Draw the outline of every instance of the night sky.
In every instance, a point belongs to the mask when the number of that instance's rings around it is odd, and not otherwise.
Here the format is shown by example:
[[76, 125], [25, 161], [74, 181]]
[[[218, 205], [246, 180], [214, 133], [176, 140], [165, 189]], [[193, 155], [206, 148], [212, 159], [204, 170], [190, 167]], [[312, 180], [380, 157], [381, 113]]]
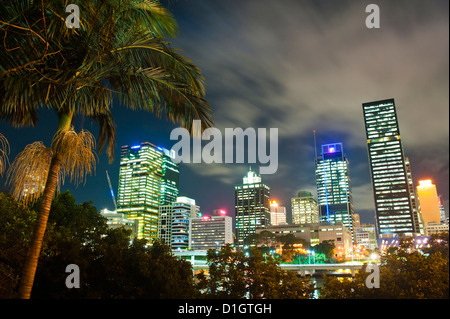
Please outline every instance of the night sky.
[[[278, 172], [272, 175], [262, 175], [263, 182], [271, 187], [271, 196], [285, 206], [290, 216], [290, 200], [300, 189], [316, 193], [314, 167], [314, 147], [313, 130], [316, 130], [317, 145], [340, 142], [349, 161], [355, 211], [360, 214], [362, 222], [374, 223], [374, 203], [371, 186], [362, 108], [362, 103], [389, 98], [395, 99], [399, 124], [405, 155], [410, 158], [414, 182], [426, 178], [432, 178], [448, 212], [449, 175], [449, 1], [381, 1], [255, 0], [173, 0], [165, 4], [174, 15], [179, 25], [179, 35], [169, 41], [200, 68], [206, 79], [207, 98], [214, 112], [215, 126], [223, 133], [225, 128], [278, 128], [279, 139]], [[170, 149], [175, 142], [170, 140], [170, 133], [177, 125], [156, 118], [152, 114], [130, 111], [116, 103], [112, 109], [117, 125], [117, 143], [115, 161], [110, 165], [105, 154], [100, 154], [95, 175], [87, 177], [86, 184], [76, 187], [67, 181], [60, 190], [69, 189], [79, 202], [92, 200], [98, 209], [114, 209], [104, 170], [108, 170], [116, 195], [117, 189], [121, 146], [138, 144], [145, 141]], [[240, 184], [250, 165], [257, 171], [259, 164], [185, 164], [180, 165], [180, 196], [192, 197], [206, 214], [217, 208], [225, 209], [234, 217], [234, 184]], [[10, 161], [28, 144], [38, 140], [49, 146], [57, 125], [56, 114], [42, 110], [37, 127], [16, 129], [0, 121], [0, 131], [11, 143]], [[374, 2], [380, 7], [381, 29], [367, 29], [365, 6]], [[97, 135], [97, 127], [88, 120], [77, 118], [76, 129], [86, 128]]]

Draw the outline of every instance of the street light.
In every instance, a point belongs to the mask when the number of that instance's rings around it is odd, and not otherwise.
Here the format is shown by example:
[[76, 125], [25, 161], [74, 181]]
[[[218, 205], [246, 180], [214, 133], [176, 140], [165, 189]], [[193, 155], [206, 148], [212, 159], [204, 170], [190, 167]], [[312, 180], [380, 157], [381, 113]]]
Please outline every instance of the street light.
[[315, 265], [315, 251], [313, 250], [307, 250], [308, 257], [308, 261], [309, 265], [311, 263], [311, 259], [310, 258], [312, 254], [313, 257], [313, 262]]

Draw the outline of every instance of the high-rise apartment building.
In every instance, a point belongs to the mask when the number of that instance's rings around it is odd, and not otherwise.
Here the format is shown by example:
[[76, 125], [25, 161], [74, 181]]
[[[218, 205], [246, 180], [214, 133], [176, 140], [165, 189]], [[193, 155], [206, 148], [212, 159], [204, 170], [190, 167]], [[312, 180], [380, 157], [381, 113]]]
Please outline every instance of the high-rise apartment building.
[[411, 205], [411, 197], [405, 163], [405, 159], [403, 151], [394, 99], [387, 99], [378, 101], [363, 103], [363, 110], [365, 123], [369, 161], [375, 205], [376, 217], [378, 234], [380, 238], [386, 238], [393, 237], [397, 234], [414, 235], [420, 231], [416, 228], [416, 224]]
[[278, 225], [287, 224], [286, 211], [286, 207], [282, 206], [280, 206], [276, 200], [271, 200], [270, 203], [270, 225]]
[[317, 191], [319, 210], [319, 222], [327, 222], [332, 224], [341, 223], [351, 231], [354, 237], [354, 212], [349, 167], [349, 163], [347, 159], [344, 155], [342, 143], [328, 144], [321, 146], [321, 155], [316, 160], [316, 177]]
[[163, 148], [157, 147], [150, 143], [144, 142], [139, 145], [133, 146], [123, 146], [121, 149], [121, 155], [119, 177], [119, 183], [117, 201], [117, 212], [126, 214], [127, 218], [137, 221], [137, 238], [151, 241], [157, 237], [158, 233], [159, 206], [169, 204], [176, 200], [178, 193], [178, 179], [179, 173], [177, 164], [172, 161], [173, 155], [167, 150]]
[[305, 191], [298, 191], [297, 197], [291, 198], [292, 223], [295, 224], [316, 223], [319, 222], [319, 216], [318, 203], [314, 198], [311, 192]]
[[419, 204], [419, 208], [425, 225], [425, 227], [430, 223], [440, 224], [441, 219], [440, 202], [437, 192], [436, 186], [432, 182], [431, 180], [420, 180], [417, 189], [417, 195]]
[[246, 176], [243, 179], [243, 184], [237, 185], [235, 187], [235, 203], [236, 225], [236, 234], [237, 246], [242, 247], [247, 236], [254, 234], [257, 228], [263, 228], [270, 225], [270, 209], [269, 204], [270, 192], [270, 188], [261, 181], [261, 176], [250, 169]]
[[192, 217], [193, 218], [197, 218], [200, 214], [200, 207], [196, 205], [195, 200], [185, 197], [178, 197], [176, 202], [173, 203], [172, 224], [172, 228], [171, 245], [172, 249], [188, 249], [190, 244], [190, 238], [191, 234], [189, 230]]
[[200, 216], [200, 207], [196, 205], [195, 200], [187, 197], [177, 197], [176, 201], [169, 205], [163, 205], [159, 207], [158, 237], [161, 239], [173, 249], [186, 249], [190, 248], [190, 228], [191, 220]]

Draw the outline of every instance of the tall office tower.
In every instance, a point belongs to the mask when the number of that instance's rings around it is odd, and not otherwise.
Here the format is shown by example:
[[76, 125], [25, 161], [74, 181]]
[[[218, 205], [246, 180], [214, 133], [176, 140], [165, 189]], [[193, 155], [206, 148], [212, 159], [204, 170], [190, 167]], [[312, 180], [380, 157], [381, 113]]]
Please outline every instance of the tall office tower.
[[417, 193], [419, 205], [419, 208], [421, 212], [425, 227], [430, 223], [440, 224], [441, 216], [439, 203], [439, 198], [437, 192], [436, 187], [431, 180], [420, 180], [417, 189]]
[[322, 150], [321, 155], [316, 160], [316, 179], [319, 210], [319, 221], [335, 224], [340, 222], [351, 231], [355, 243], [354, 222], [354, 212], [351, 187], [351, 183], [349, 171], [349, 164], [347, 159], [344, 155], [343, 148], [341, 143], [330, 144], [322, 145]]
[[394, 99], [362, 103], [364, 116], [368, 149], [368, 153], [375, 205], [377, 227], [380, 238], [386, 238], [393, 237], [397, 234], [413, 235], [419, 232], [416, 228], [410, 200], [410, 193], [398, 123]]
[[175, 200], [178, 194], [178, 166], [172, 162], [171, 152], [147, 142], [138, 145], [134, 146], [123, 146], [121, 150], [121, 155], [119, 177], [119, 183], [117, 201], [117, 212], [126, 214], [129, 219], [137, 220], [138, 225], [137, 234], [137, 239], [148, 239], [150, 242], [158, 236], [158, 210], [160, 205], [169, 204]]
[[257, 228], [263, 228], [270, 225], [270, 210], [269, 206], [270, 190], [268, 186], [261, 182], [261, 177], [250, 169], [247, 175], [243, 179], [243, 184], [237, 185], [235, 187], [235, 203], [236, 225], [236, 234], [237, 246], [242, 247], [247, 236], [254, 234]]
[[272, 200], [269, 202], [270, 206], [270, 225], [280, 225], [287, 224], [286, 213], [286, 207], [280, 206], [276, 200]]
[[408, 157], [405, 157], [405, 168], [407, 176], [409, 193], [410, 194], [410, 198], [412, 213], [413, 215], [414, 225], [416, 232], [422, 235], [424, 235], [424, 227], [422, 219], [421, 214], [417, 206], [417, 200], [414, 186], [413, 181], [411, 167], [410, 162]]
[[219, 250], [224, 244], [233, 244], [232, 221], [232, 217], [224, 215], [214, 215], [210, 216], [204, 215], [201, 217], [192, 218], [190, 225], [190, 248], [194, 250], [203, 250], [214, 249]]
[[173, 204], [171, 233], [171, 245], [172, 249], [188, 249], [190, 242], [190, 235], [189, 229], [192, 217], [193, 218], [199, 217], [200, 213], [200, 207], [196, 205], [195, 200], [187, 197], [178, 197], [177, 200]]
[[307, 191], [298, 191], [297, 197], [291, 198], [292, 223], [294, 224], [319, 223], [319, 216], [318, 203], [313, 197], [312, 193]]

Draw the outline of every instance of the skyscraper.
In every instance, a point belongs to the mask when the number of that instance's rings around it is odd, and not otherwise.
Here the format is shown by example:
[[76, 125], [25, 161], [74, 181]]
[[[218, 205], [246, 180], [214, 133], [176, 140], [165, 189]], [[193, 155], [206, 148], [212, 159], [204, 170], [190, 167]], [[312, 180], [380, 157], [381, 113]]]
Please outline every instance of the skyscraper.
[[312, 193], [307, 191], [298, 191], [297, 197], [291, 198], [292, 224], [319, 223], [319, 218], [318, 203], [313, 197]]
[[286, 215], [286, 207], [282, 206], [280, 206], [276, 200], [271, 200], [270, 203], [270, 225], [278, 225], [287, 224]]
[[189, 248], [190, 242], [190, 238], [191, 234], [189, 230], [190, 228], [191, 219], [199, 216], [200, 212], [200, 207], [196, 205], [195, 200], [185, 197], [178, 197], [176, 201], [173, 204], [171, 235], [171, 245], [172, 249], [185, 249]]
[[420, 211], [426, 227], [430, 223], [440, 224], [441, 219], [440, 202], [437, 192], [436, 187], [431, 180], [420, 180], [417, 189], [417, 193]]
[[378, 101], [363, 103], [363, 109], [365, 124], [367, 141], [369, 162], [374, 196], [377, 226], [378, 232], [380, 238], [388, 238], [400, 233], [411, 235], [418, 233], [415, 226], [414, 216], [411, 205], [410, 193], [403, 150], [400, 135], [395, 104], [394, 99], [387, 99]]
[[200, 207], [196, 205], [195, 200], [187, 197], [177, 197], [175, 201], [169, 205], [161, 205], [159, 208], [158, 238], [162, 240], [173, 249], [185, 249], [189, 248], [190, 242], [190, 226], [192, 218], [197, 218], [200, 214]]
[[270, 188], [261, 181], [261, 177], [250, 169], [247, 175], [243, 179], [243, 184], [237, 185], [235, 187], [235, 202], [236, 224], [236, 237], [238, 246], [242, 247], [247, 236], [255, 234], [256, 228], [263, 228], [270, 225], [270, 210], [269, 206]]
[[133, 146], [123, 146], [121, 150], [121, 155], [119, 175], [119, 183], [117, 201], [117, 212], [126, 214], [127, 218], [137, 221], [137, 238], [151, 240], [157, 238], [158, 232], [159, 206], [171, 203], [176, 200], [178, 193], [178, 175], [179, 173], [177, 164], [173, 163], [170, 151], [156, 146], [148, 142], [144, 142], [139, 145]]
[[321, 155], [316, 160], [316, 177], [317, 191], [319, 210], [319, 222], [327, 222], [331, 224], [341, 223], [351, 231], [355, 241], [354, 226], [354, 212], [352, 196], [351, 183], [349, 169], [349, 163], [347, 159], [344, 155], [343, 148], [341, 143], [330, 144], [322, 145], [322, 150]]
[[415, 226], [416, 233], [424, 234], [424, 227], [423, 222], [420, 211], [419, 211], [417, 203], [417, 199], [412, 176], [412, 172], [410, 162], [408, 157], [405, 157], [405, 167], [407, 176], [409, 192], [410, 196], [410, 200], [414, 223], [414, 228]]

